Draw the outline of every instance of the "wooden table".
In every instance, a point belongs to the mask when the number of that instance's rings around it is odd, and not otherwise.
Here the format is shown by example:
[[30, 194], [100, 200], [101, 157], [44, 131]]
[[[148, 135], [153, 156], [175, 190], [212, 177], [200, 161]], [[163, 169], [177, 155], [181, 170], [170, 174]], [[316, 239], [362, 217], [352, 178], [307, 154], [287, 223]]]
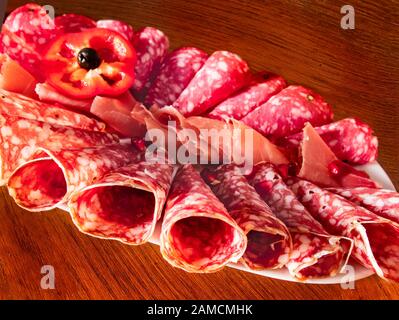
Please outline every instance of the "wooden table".
[[[340, 26], [341, 16], [340, 9], [347, 1], [272, 0], [254, 1], [237, 0], [223, 1], [204, 0], [200, 1], [165, 0], [138, 1], [118, 0], [109, 1], [97, 0], [48, 0], [37, 2], [54, 5], [56, 14], [71, 12], [87, 15], [97, 19], [110, 18], [125, 20], [137, 28], [148, 25], [158, 27], [168, 35], [173, 48], [185, 45], [193, 45], [211, 52], [217, 49], [225, 49], [238, 53], [256, 70], [267, 69], [282, 75], [292, 83], [299, 83], [314, 89], [334, 105], [336, 119], [356, 115], [373, 126], [380, 140], [380, 162], [399, 188], [399, 155], [398, 151], [399, 131], [399, 3], [387, 0], [350, 1], [356, 10], [355, 30], [343, 30]], [[357, 282], [354, 290], [342, 290], [339, 285], [307, 285], [264, 278], [228, 268], [218, 273], [203, 275], [189, 274], [171, 267], [162, 259], [157, 246], [149, 244], [138, 247], [131, 247], [112, 241], [99, 240], [79, 233], [73, 225], [68, 215], [60, 211], [41, 213], [29, 213], [18, 208], [7, 194], [6, 189], [2, 188], [0, 202], [0, 298], [77, 299], [335, 299], [399, 299], [399, 284], [388, 283], [374, 276]], [[56, 276], [56, 287], [53, 291], [40, 289], [41, 269], [43, 265], [54, 265]], [[9, 0], [8, 11], [22, 4], [25, 0]]]

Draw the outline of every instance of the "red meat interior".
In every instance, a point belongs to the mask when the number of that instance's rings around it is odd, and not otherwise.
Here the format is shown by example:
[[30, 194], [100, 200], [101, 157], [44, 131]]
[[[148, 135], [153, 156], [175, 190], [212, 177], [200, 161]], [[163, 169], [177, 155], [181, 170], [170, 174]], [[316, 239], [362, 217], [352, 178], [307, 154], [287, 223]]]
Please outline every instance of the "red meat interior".
[[278, 262], [278, 258], [284, 253], [286, 246], [286, 242], [281, 235], [273, 235], [268, 233], [252, 230], [247, 234], [248, 242], [247, 248], [243, 257], [253, 265], [260, 267], [267, 268], [271, 268], [275, 266]]
[[[134, 241], [135, 236], [139, 237], [144, 233], [153, 220], [155, 204], [155, 199], [152, 193], [139, 189], [133, 188], [129, 186], [105, 186], [87, 190], [81, 197], [80, 196], [78, 214], [82, 224], [86, 222], [98, 222], [96, 223], [90, 223], [90, 228], [86, 225], [85, 230], [92, 231], [108, 236], [118, 237]], [[139, 228], [136, 234], [129, 232], [130, 236], [126, 234], [132, 228]]]
[[236, 230], [231, 226], [221, 220], [205, 217], [191, 217], [182, 219], [175, 223], [171, 229], [170, 233], [172, 240], [172, 246], [180, 257], [188, 263], [196, 266], [199, 268], [204, 268], [214, 264], [222, 264], [225, 260], [230, 258], [234, 250], [232, 243], [234, 239]]
[[300, 273], [304, 278], [325, 277], [331, 276], [333, 273], [337, 272], [343, 257], [343, 251], [338, 251], [333, 253], [325, 255], [318, 259], [317, 263], [301, 270]]
[[28, 208], [42, 208], [52, 206], [56, 204], [62, 200], [67, 191], [67, 185], [62, 171], [58, 165], [52, 160], [41, 160], [22, 167], [10, 178], [9, 187], [15, 191], [15, 198], [19, 203]]
[[399, 227], [395, 227], [392, 223], [365, 223], [363, 225], [366, 229], [372, 251], [377, 262], [386, 277], [398, 281], [399, 279]]

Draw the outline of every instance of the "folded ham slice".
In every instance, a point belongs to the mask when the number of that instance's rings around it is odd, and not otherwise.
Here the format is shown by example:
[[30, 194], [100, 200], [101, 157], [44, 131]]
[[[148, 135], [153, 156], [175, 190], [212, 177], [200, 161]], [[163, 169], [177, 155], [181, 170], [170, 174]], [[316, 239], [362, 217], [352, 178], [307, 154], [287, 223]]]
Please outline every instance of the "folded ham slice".
[[244, 253], [247, 243], [247, 239], [243, 231], [227, 212], [224, 206], [215, 196], [192, 165], [184, 165], [179, 169], [174, 180], [166, 205], [161, 234], [160, 242], [162, 255], [170, 264], [189, 272], [213, 272], [219, 270], [228, 263], [238, 261]]
[[153, 233], [157, 222], [160, 218], [172, 180], [174, 169], [172, 165], [142, 161], [138, 163], [133, 164], [113, 170], [94, 183], [74, 193], [69, 202], [69, 206], [72, 218], [76, 226], [84, 233], [101, 238], [118, 240], [127, 244], [139, 245], [149, 240]]
[[367, 173], [356, 169], [338, 159], [337, 157], [323, 140], [314, 128], [307, 122], [303, 131], [303, 140], [301, 144], [301, 166], [298, 177], [311, 181], [319, 185], [327, 187], [347, 187], [351, 188], [356, 187], [368, 187], [377, 188], [378, 184], [368, 177]]

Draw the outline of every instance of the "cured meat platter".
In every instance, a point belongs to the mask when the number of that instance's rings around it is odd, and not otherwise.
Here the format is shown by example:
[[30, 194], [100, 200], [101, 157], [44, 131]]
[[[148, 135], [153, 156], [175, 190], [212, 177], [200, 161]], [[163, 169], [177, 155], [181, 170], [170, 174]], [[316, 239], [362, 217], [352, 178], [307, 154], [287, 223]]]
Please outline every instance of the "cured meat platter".
[[[242, 264], [236, 263], [232, 263], [228, 265], [229, 267], [263, 276], [280, 280], [302, 282], [312, 284], [345, 284], [351, 281], [359, 280], [370, 276], [374, 274], [372, 270], [365, 268], [356, 262], [353, 262], [353, 276], [348, 276], [348, 273], [339, 274], [335, 276], [326, 278], [316, 279], [309, 279], [302, 281], [300, 281], [292, 277], [287, 270], [283, 269], [277, 270], [254, 270], [249, 268]], [[380, 165], [376, 162], [362, 166], [362, 169], [366, 171], [373, 179], [379, 182], [384, 189], [395, 190], [394, 186], [386, 173]], [[154, 233], [149, 242], [158, 245], [160, 244], [161, 223], [158, 223]], [[60, 209], [68, 211], [68, 208], [64, 206], [60, 206]]]
[[255, 71], [236, 53], [220, 50], [209, 53], [194, 47], [183, 47], [170, 51], [168, 36], [152, 26], [136, 30], [124, 21], [94, 19], [70, 13], [51, 18], [44, 7], [31, 3], [18, 8], [7, 16], [0, 34], [0, 182], [19, 207], [32, 212], [41, 212], [59, 208], [68, 211], [76, 229], [90, 236], [121, 242], [132, 247], [150, 242], [158, 245], [165, 262], [186, 272], [199, 273], [217, 272], [227, 266], [273, 278], [306, 283], [345, 283], [375, 274], [387, 280], [399, 281], [399, 195], [378, 161], [378, 139], [369, 125], [356, 118], [334, 119], [333, 106], [312, 89], [296, 84], [266, 70]]

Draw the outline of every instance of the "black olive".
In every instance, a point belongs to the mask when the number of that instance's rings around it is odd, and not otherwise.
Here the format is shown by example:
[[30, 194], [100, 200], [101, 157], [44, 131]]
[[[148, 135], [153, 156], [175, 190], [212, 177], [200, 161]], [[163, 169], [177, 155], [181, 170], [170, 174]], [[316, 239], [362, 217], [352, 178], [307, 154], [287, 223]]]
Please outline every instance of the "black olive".
[[79, 51], [77, 58], [79, 65], [86, 70], [95, 69], [101, 64], [101, 60], [98, 54], [95, 49], [89, 48], [84, 48]]

